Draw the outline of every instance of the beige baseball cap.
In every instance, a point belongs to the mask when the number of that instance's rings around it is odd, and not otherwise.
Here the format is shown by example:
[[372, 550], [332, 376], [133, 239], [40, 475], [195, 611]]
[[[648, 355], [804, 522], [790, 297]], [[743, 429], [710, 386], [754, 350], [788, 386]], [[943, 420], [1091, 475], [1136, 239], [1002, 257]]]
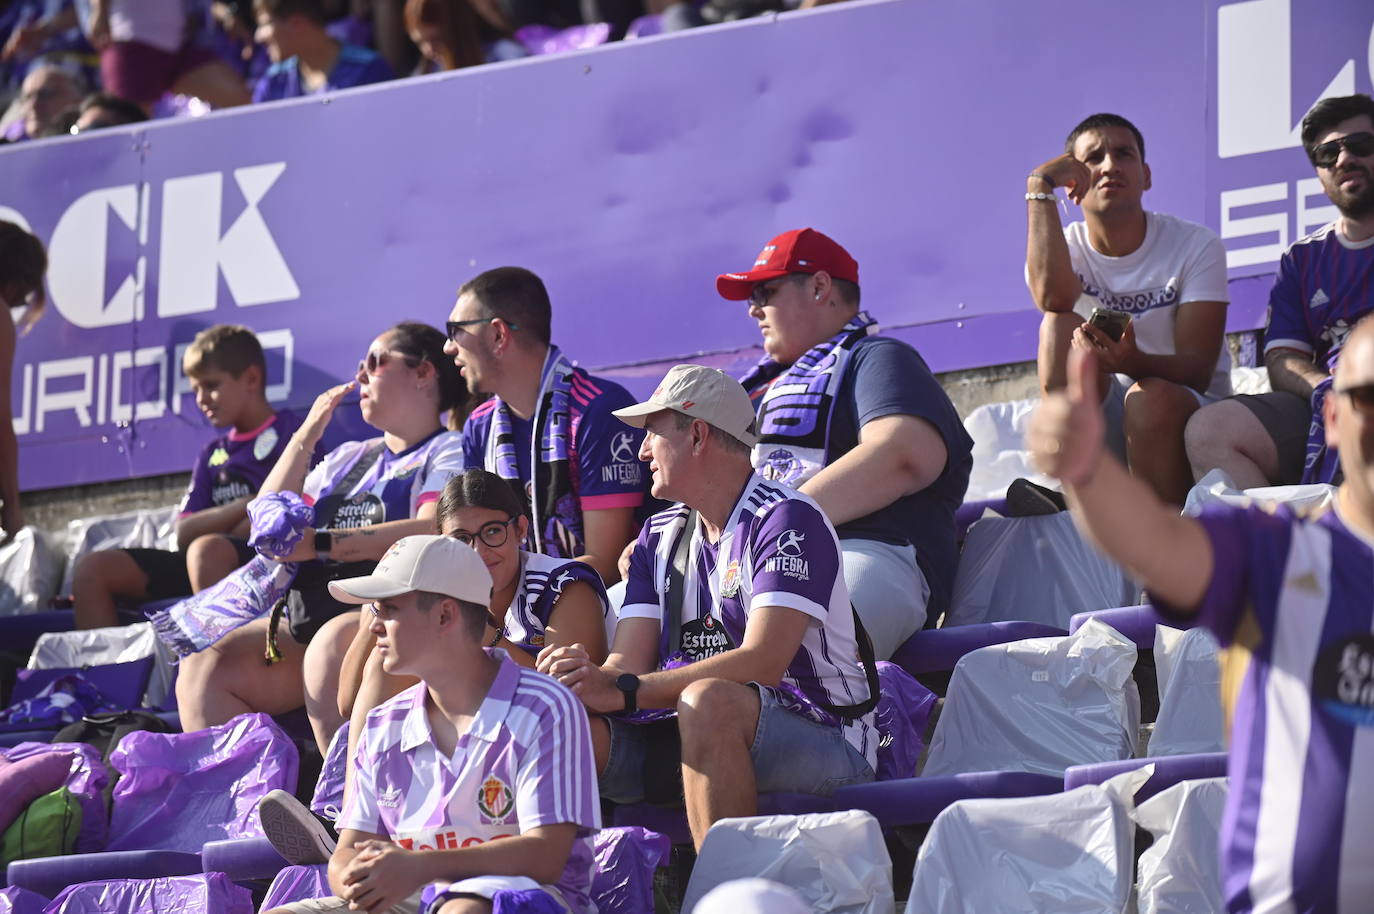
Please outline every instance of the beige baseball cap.
[[450, 537], [435, 535], [412, 535], [396, 541], [379, 561], [371, 574], [329, 582], [328, 589], [333, 598], [345, 603], [363, 604], [416, 591], [437, 593], [486, 607], [490, 605], [492, 590], [491, 577], [483, 561], [471, 547]]
[[704, 421], [752, 447], [757, 443], [756, 422], [753, 405], [743, 386], [720, 370], [698, 365], [685, 364], [672, 367], [648, 400], [634, 405], [613, 411], [614, 415], [632, 427], [643, 428], [648, 416], [664, 409], [673, 410]]

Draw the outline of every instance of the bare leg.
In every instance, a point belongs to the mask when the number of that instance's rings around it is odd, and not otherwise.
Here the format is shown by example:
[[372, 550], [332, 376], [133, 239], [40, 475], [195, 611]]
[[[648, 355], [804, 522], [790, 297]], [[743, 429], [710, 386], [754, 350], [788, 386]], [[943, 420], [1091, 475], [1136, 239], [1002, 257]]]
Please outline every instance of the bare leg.
[[750, 751], [757, 729], [760, 712], [760, 700], [757, 692], [749, 686], [720, 679], [702, 679], [694, 682], [684, 689], [678, 703], [679, 724], [682, 746], [683, 781], [689, 825], [695, 846], [699, 850], [711, 825], [720, 818], [755, 815], [757, 811], [756, 780]]
[[1071, 348], [1073, 332], [1083, 323], [1083, 318], [1073, 311], [1063, 312], [1047, 312], [1043, 314], [1040, 327], [1037, 366], [1042, 394], [1064, 388], [1067, 384], [1067, 358]]
[[226, 108], [249, 104], [252, 98], [243, 81], [234, 70], [222, 61], [209, 61], [181, 75], [171, 87], [173, 92], [200, 98], [215, 108]]
[[228, 537], [220, 534], [208, 534], [195, 538], [186, 549], [187, 572], [193, 592], [198, 592], [222, 579], [239, 566], [238, 552]]
[[1193, 482], [1192, 471], [1184, 445], [1184, 430], [1188, 420], [1199, 408], [1197, 400], [1186, 387], [1158, 378], [1145, 378], [1132, 386], [1125, 397], [1124, 420], [1129, 465], [1133, 475], [1143, 480], [1167, 503], [1181, 507]]
[[608, 721], [602, 716], [589, 714], [589, 718], [596, 769], [599, 774], [604, 773], [609, 759], [610, 739], [610, 729]]
[[1201, 408], [1189, 421], [1185, 433], [1186, 450], [1195, 482], [1213, 468], [1221, 469], [1242, 489], [1278, 484], [1280, 473], [1278, 449], [1258, 417], [1242, 403], [1232, 400], [1224, 400]]
[[358, 629], [359, 617], [357, 610], [342, 613], [325, 623], [311, 640], [304, 653], [303, 674], [305, 704], [315, 738], [322, 754], [326, 754], [333, 735], [345, 718], [339, 711], [338, 693], [340, 670], [343, 658]]
[[73, 575], [72, 590], [75, 626], [80, 630], [118, 625], [116, 599], [141, 600], [146, 597], [149, 581], [147, 576], [126, 552], [116, 549], [89, 553], [78, 560]]
[[292, 639], [283, 620], [279, 630], [278, 643], [283, 659], [269, 666], [263, 659], [267, 619], [257, 619], [231, 632], [214, 645], [181, 661], [176, 690], [183, 731], [189, 732], [221, 724], [242, 713], [257, 712], [281, 714], [301, 706], [304, 700], [301, 670], [305, 648]]

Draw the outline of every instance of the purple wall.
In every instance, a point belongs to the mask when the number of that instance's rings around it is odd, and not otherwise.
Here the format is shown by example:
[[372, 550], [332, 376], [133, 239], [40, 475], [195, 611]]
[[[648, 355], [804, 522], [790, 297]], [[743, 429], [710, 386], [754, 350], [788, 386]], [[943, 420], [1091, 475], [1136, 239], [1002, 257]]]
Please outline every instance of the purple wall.
[[1331, 0], [1290, 25], [1287, 1], [1122, 3], [860, 0], [815, 11], [627, 43], [563, 57], [521, 61], [212, 117], [20, 146], [0, 152], [0, 218], [22, 217], [52, 247], [51, 311], [19, 348], [14, 381], [24, 489], [184, 470], [207, 431], [190, 401], [179, 394], [178, 346], [215, 321], [243, 321], [268, 336], [276, 401], [301, 407], [353, 366], [373, 335], [403, 317], [442, 322], [459, 283], [485, 268], [516, 262], [544, 275], [555, 301], [555, 337], [573, 357], [647, 390], [667, 363], [706, 352], [724, 366], [752, 359], [756, 334], [742, 307], [715, 297], [714, 274], [748, 265], [766, 239], [790, 226], [813, 225], [841, 240], [860, 261], [866, 306], [940, 371], [1033, 359], [1036, 317], [1023, 285], [1024, 172], [1055, 153], [1073, 122], [1097, 109], [1123, 112], [1143, 129], [1155, 181], [1146, 204], [1220, 229], [1237, 259], [1231, 329], [1258, 327], [1276, 254], [1312, 217], [1295, 203], [1311, 168], [1271, 111], [1286, 110], [1289, 128], [1325, 87], [1370, 92], [1370, 6], [1363, 0]]

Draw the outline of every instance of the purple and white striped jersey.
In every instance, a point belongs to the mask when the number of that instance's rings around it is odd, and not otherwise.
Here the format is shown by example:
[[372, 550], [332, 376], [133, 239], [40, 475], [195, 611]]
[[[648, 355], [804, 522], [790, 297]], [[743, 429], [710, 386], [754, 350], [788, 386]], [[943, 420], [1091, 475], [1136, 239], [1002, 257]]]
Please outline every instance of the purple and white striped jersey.
[[[662, 628], [659, 663], [697, 661], [740, 646], [750, 615], [766, 606], [786, 607], [812, 617], [798, 651], [776, 691], [782, 706], [822, 723], [842, 726], [847, 740], [876, 767], [876, 735], [873, 712], [851, 721], [842, 721], [820, 708], [821, 703], [839, 706], [859, 704], [868, 698], [867, 680], [859, 662], [852, 607], [841, 567], [840, 545], [833, 527], [813, 500], [795, 490], [751, 474], [718, 543], [707, 543], [700, 520], [692, 531], [680, 627], [680, 651], [672, 652], [669, 630]], [[650, 518], [633, 548], [625, 598], [618, 617], [663, 620], [662, 603], [675, 550], [686, 531], [687, 507], [677, 505]]]
[[354, 528], [414, 517], [422, 505], [437, 500], [448, 479], [464, 470], [461, 433], [455, 431], [437, 430], [429, 437], [400, 453], [392, 453], [384, 444], [378, 458], [349, 493], [334, 493], [333, 489], [381, 438], [344, 443], [328, 453], [307, 475], [301, 493], [304, 501], [316, 506], [320, 525], [335, 528]]
[[473, 846], [547, 825], [573, 823], [581, 829], [557, 886], [577, 914], [593, 910], [589, 897], [593, 853], [590, 833], [600, 829], [600, 804], [589, 727], [582, 703], [552, 677], [519, 667], [498, 649], [487, 652], [502, 659], [501, 667], [469, 730], [460, 736], [452, 758], [444, 757], [436, 747], [426, 714], [427, 690], [422, 682], [370, 711], [354, 757], [355, 783], [337, 826], [386, 836], [407, 849], [447, 849]]
[[545, 645], [545, 631], [554, 606], [567, 584], [577, 581], [587, 582], [597, 594], [604, 618], [609, 606], [603, 581], [598, 573], [587, 563], [520, 550], [521, 570], [516, 592], [506, 612], [503, 636], [531, 654], [537, 654]]
[[1209, 506], [1199, 518], [1214, 548], [1214, 573], [1200, 609], [1199, 622], [1214, 632], [1224, 647], [1222, 693], [1231, 722], [1229, 796], [1221, 827], [1224, 892], [1230, 912], [1349, 912], [1369, 910], [1374, 896], [1374, 776], [1374, 576], [1374, 544], [1346, 526], [1334, 510], [1311, 522], [1298, 519], [1285, 507], [1271, 513], [1256, 507]]
[[1362, 316], [1374, 309], [1374, 239], [1356, 243], [1343, 238], [1333, 222], [1295, 242], [1281, 257], [1278, 277], [1270, 296], [1269, 313], [1265, 335], [1265, 352], [1278, 348], [1290, 348], [1311, 354], [1317, 366], [1332, 373], [1346, 336]]

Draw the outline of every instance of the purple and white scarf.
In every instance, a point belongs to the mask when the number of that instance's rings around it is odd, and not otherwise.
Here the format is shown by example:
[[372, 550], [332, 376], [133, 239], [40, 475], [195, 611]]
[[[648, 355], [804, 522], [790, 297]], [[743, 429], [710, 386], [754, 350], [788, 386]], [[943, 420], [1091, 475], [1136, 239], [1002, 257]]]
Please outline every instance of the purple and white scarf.
[[762, 400], [758, 408], [759, 441], [755, 447], [753, 463], [762, 477], [793, 487], [798, 487], [827, 465], [831, 422], [835, 403], [852, 350], [864, 338], [879, 331], [877, 322], [864, 311], [860, 311], [833, 337], [811, 348], [789, 367], [769, 358], [762, 359], [740, 382], [753, 398], [762, 392]]
[[1311, 398], [1312, 416], [1305, 453], [1304, 469], [1300, 484], [1320, 483], [1335, 484], [1339, 481], [1340, 469], [1338, 451], [1327, 446], [1323, 406], [1326, 397], [1330, 395], [1334, 376], [1329, 375], [1314, 387]]
[[550, 345], [542, 372], [540, 389], [531, 430], [531, 465], [532, 484], [527, 494], [520, 475], [511, 413], [507, 404], [498, 399], [492, 417], [485, 464], [528, 499], [532, 522], [530, 534], [534, 551], [558, 557], [572, 558], [585, 553], [582, 525], [572, 481], [571, 450], [572, 421], [570, 395], [572, 379], [577, 370], [556, 346]]

